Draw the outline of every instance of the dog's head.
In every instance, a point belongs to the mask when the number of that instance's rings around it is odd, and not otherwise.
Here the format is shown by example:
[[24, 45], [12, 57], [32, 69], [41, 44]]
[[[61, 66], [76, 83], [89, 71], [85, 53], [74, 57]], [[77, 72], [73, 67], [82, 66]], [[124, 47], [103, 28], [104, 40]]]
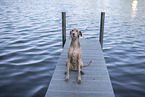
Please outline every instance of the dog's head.
[[69, 40], [71, 36], [72, 41], [73, 40], [79, 39], [79, 35], [80, 36], [84, 38], [84, 35], [83, 37], [82, 32], [77, 29], [73, 29], [70, 31]]

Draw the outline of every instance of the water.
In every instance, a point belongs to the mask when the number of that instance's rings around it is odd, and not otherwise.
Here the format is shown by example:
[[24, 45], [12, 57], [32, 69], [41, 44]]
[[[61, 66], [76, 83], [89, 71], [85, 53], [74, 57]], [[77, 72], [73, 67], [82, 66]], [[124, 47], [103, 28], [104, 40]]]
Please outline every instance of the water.
[[105, 22], [104, 43], [104, 49], [103, 51], [113, 86], [116, 97], [144, 97], [145, 93], [145, 76], [145, 41], [145, 13], [144, 8], [145, 0], [138, 0], [138, 4], [137, 8], [131, 8], [132, 0], [90, 0], [69, 0], [5, 0], [0, 0], [0, 97], [44, 97], [46, 91], [50, 81], [52, 75], [62, 50], [61, 35], [61, 12], [64, 11], [67, 13], [67, 38], [70, 29], [75, 28], [79, 28], [83, 33], [86, 38], [95, 38], [99, 36], [99, 31], [100, 13], [104, 11], [106, 14]]

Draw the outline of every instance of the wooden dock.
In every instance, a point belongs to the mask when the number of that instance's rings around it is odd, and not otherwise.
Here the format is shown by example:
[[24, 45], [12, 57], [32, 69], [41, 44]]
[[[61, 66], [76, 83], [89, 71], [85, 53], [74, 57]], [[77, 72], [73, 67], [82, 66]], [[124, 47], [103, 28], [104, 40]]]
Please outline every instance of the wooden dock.
[[70, 40], [67, 40], [65, 44], [64, 48], [62, 52], [59, 60], [53, 75], [50, 83], [46, 94], [45, 97], [115, 97], [110, 79], [106, 65], [100, 44], [98, 40], [96, 39], [80, 39], [80, 43], [82, 48], [82, 60], [84, 64], [84, 65], [89, 63], [92, 59], [92, 63], [88, 67], [84, 67], [80, 70], [84, 71], [85, 75], [81, 75], [82, 81], [81, 85], [77, 83], [77, 71], [70, 71], [70, 77], [69, 82], [65, 82], [65, 77], [67, 76], [63, 73], [67, 70], [66, 64], [68, 48], [69, 48]]

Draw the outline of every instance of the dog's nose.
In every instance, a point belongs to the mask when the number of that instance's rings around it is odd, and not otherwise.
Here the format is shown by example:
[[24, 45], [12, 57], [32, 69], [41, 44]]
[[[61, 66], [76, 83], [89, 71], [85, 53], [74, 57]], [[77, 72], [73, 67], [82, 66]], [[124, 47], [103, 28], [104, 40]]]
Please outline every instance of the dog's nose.
[[75, 34], [76, 33], [72, 33], [73, 37]]

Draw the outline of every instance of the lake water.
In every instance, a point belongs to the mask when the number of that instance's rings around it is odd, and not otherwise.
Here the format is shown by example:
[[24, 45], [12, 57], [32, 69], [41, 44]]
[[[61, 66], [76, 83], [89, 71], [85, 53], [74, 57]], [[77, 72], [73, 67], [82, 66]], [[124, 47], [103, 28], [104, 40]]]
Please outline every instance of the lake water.
[[132, 8], [132, 0], [0, 0], [0, 97], [44, 97], [46, 91], [52, 76], [54, 70], [57, 63], [62, 50], [61, 33], [61, 12], [65, 11], [67, 15], [67, 38], [69, 31], [73, 28], [79, 28], [83, 33], [86, 38], [98, 38], [99, 34], [100, 13], [105, 11], [105, 22], [104, 41], [104, 45], [103, 52], [107, 65], [111, 80], [114, 90], [116, 97], [144, 97], [145, 93], [145, 9], [145, 0], [138, 0], [137, 8]]

